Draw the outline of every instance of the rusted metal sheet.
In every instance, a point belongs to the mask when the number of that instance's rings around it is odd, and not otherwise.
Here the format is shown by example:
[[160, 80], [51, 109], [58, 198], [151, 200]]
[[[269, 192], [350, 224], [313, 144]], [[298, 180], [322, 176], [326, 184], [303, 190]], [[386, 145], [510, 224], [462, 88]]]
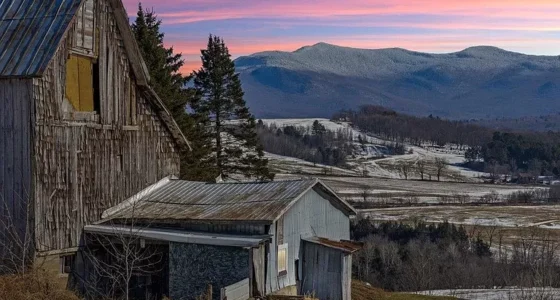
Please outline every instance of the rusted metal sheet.
[[323, 246], [335, 249], [340, 250], [346, 253], [353, 253], [359, 250], [363, 247], [363, 244], [358, 242], [346, 240], [342, 240], [338, 241], [325, 238], [321, 237], [311, 237], [302, 239], [308, 242], [318, 244]]
[[292, 202], [319, 183], [317, 180], [307, 180], [281, 181], [265, 183], [219, 183], [215, 184], [174, 180], [170, 180], [166, 183], [159, 186], [152, 191], [145, 192], [142, 197], [136, 198], [126, 205], [105, 215], [108, 219], [156, 219], [240, 221], [261, 221], [272, 222], [286, 210]]
[[34, 77], [42, 75], [54, 54], [76, 12], [83, 0], [1, 0], [0, 5], [0, 77]]

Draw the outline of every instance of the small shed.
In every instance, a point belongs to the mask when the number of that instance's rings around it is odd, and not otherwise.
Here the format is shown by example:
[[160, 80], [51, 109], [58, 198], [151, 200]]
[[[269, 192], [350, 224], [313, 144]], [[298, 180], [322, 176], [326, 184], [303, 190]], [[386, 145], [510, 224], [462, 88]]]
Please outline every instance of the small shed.
[[356, 215], [355, 210], [319, 180], [301, 180], [260, 183], [209, 183], [191, 182], [167, 178], [105, 212], [100, 223], [85, 227], [86, 234], [118, 235], [124, 233], [141, 237], [147, 243], [164, 243], [168, 252], [165, 278], [166, 282], [159, 283], [169, 288], [162, 293], [173, 299], [192, 299], [204, 293], [209, 283], [213, 286], [213, 299], [242, 299], [246, 297], [262, 297], [269, 294], [279, 294], [292, 295], [313, 294], [322, 299], [350, 299], [352, 253], [359, 249], [360, 245], [350, 241], [350, 218]]

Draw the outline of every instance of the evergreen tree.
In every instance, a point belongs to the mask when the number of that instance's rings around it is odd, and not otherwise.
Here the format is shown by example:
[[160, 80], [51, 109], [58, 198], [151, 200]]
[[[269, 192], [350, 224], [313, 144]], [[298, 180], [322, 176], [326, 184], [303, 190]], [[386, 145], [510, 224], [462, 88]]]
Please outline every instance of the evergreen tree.
[[211, 138], [214, 156], [209, 160], [216, 166], [215, 175], [226, 178], [234, 174], [241, 174], [247, 177], [255, 177], [259, 179], [272, 179], [273, 175], [268, 171], [268, 160], [264, 158], [263, 150], [259, 143], [256, 130], [256, 122], [254, 117], [246, 106], [239, 76], [235, 71], [235, 67], [224, 41], [219, 37], [210, 35], [207, 48], [201, 51], [202, 66], [200, 70], [196, 71], [194, 81], [196, 92], [196, 99], [193, 103], [192, 107], [197, 118], [206, 128], [204, 139]]
[[325, 126], [321, 124], [318, 120], [315, 120], [312, 125], [312, 132], [313, 134], [318, 136], [323, 135], [326, 131], [326, 130]]
[[154, 11], [144, 10], [141, 4], [139, 4], [137, 18], [131, 26], [150, 74], [151, 80], [150, 84], [169, 110], [183, 133], [189, 140], [191, 147], [191, 151], [181, 151], [181, 178], [192, 180], [207, 180], [212, 179], [208, 166], [204, 164], [204, 157], [210, 154], [210, 146], [204, 138], [195, 118], [191, 117], [187, 112], [187, 107], [194, 97], [194, 90], [186, 88], [186, 84], [191, 80], [191, 76], [184, 76], [179, 72], [184, 63], [181, 54], [175, 54], [173, 48], [165, 48], [164, 43], [164, 35], [160, 29], [161, 23]]

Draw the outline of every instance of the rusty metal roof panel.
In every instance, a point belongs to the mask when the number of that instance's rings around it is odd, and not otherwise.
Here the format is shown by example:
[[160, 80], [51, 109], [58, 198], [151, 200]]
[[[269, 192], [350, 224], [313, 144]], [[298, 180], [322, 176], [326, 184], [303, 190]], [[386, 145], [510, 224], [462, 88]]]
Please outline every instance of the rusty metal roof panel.
[[310, 237], [308, 238], [303, 238], [303, 240], [330, 248], [336, 249], [348, 253], [353, 253], [363, 248], [363, 244], [359, 242], [344, 240], [337, 241], [321, 237]]
[[237, 221], [261, 221], [272, 222], [284, 212], [290, 205], [294, 201], [317, 184], [317, 180], [280, 181], [264, 183], [205, 183], [176, 180], [170, 180], [151, 191], [144, 192], [142, 196], [117, 209], [113, 209], [109, 214], [105, 215], [105, 219], [129, 219], [204, 220]]
[[81, 4], [83, 0], [1, 0], [0, 5], [0, 77], [28, 77], [41, 76], [54, 55], [65, 32]]

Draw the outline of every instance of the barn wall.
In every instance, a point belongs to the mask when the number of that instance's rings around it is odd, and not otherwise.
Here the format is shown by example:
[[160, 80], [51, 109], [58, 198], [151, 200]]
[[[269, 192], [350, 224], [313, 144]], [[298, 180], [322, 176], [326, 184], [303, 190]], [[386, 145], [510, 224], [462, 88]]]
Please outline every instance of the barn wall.
[[213, 288], [213, 299], [219, 299], [221, 289], [245, 279], [249, 277], [249, 250], [236, 247], [228, 247], [190, 244], [170, 243], [169, 281], [169, 288], [170, 298], [180, 300], [195, 299], [205, 293], [207, 289], [207, 285], [211, 284]]
[[7, 227], [12, 223], [20, 229], [24, 229], [26, 225], [26, 213], [31, 195], [31, 171], [32, 167], [31, 162], [32, 149], [31, 138], [32, 111], [31, 104], [31, 90], [32, 84], [31, 80], [17, 79], [0, 79], [0, 216], [1, 220], [0, 231], [6, 232], [5, 224]]
[[179, 174], [179, 158], [176, 145], [169, 132], [151, 107], [150, 102], [142, 96], [133, 76], [120, 33], [107, 0], [98, 0], [89, 5], [93, 0], [87, 0], [84, 7], [94, 9], [94, 12], [80, 12], [85, 16], [95, 15], [96, 39], [93, 43], [92, 59], [99, 64], [99, 110], [95, 113], [77, 113], [65, 97], [66, 65], [70, 53], [83, 52], [91, 45], [85, 35], [91, 34], [87, 26], [76, 21], [69, 30], [54, 58], [41, 78], [34, 80], [33, 84], [36, 115], [34, 149], [35, 172], [33, 177], [36, 200], [36, 237], [39, 250], [43, 251], [76, 247], [82, 229], [84, 225], [98, 220], [104, 210], [115, 205], [166, 176]]
[[[295, 263], [297, 259], [300, 259], [299, 264], [301, 267], [301, 253], [300, 248], [302, 243], [301, 238], [315, 236], [327, 238], [335, 240], [350, 239], [350, 218], [313, 190], [311, 190], [306, 194], [283, 216], [283, 220], [274, 224], [270, 230], [270, 234], [274, 235], [270, 248], [270, 252], [268, 264], [267, 288], [267, 292], [273, 292], [296, 284], [296, 270]], [[276, 228], [280, 222], [282, 227], [283, 243], [288, 243], [288, 253], [287, 274], [278, 277], [277, 266], [277, 252], [279, 236]]]

